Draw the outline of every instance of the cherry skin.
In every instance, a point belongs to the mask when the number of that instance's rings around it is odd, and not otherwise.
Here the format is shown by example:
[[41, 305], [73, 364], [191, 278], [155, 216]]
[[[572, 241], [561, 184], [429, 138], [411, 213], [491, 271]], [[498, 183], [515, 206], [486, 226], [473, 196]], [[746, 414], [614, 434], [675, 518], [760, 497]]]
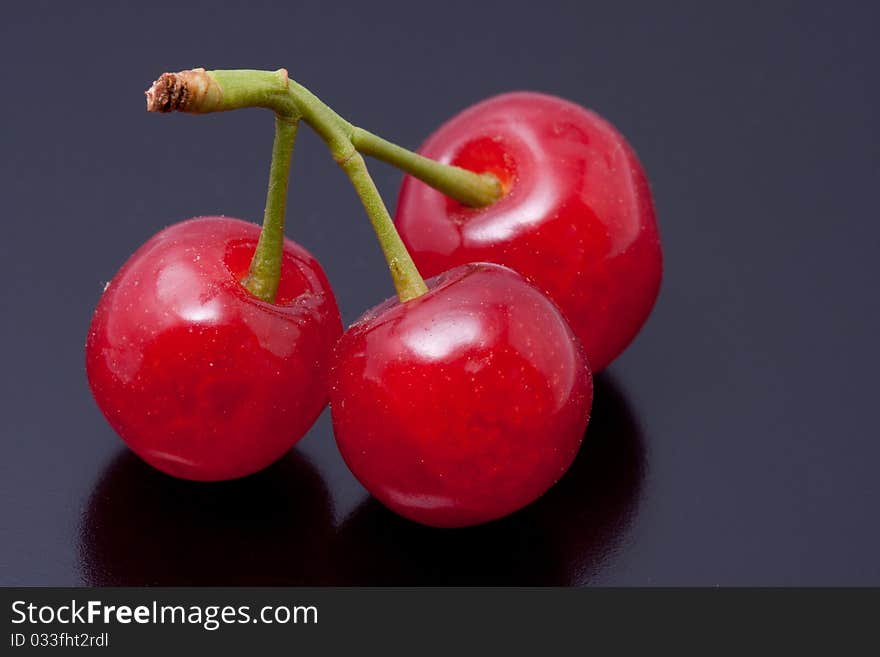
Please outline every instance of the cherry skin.
[[108, 285], [93, 316], [86, 345], [87, 374], [92, 393], [110, 424], [135, 453], [153, 466], [176, 477], [204, 481], [236, 478], [261, 470], [282, 456], [311, 426], [328, 401], [327, 370], [333, 343], [341, 334], [341, 316], [327, 279], [316, 259], [298, 244], [285, 239], [280, 284], [275, 305], [253, 297], [240, 282], [245, 276], [260, 233], [259, 226], [233, 218], [205, 217], [184, 221], [160, 231], [133, 254]]
[[594, 374], [607, 366], [633, 339], [649, 315], [658, 294], [662, 270], [661, 249], [652, 198], [643, 169], [626, 141], [612, 126], [596, 114], [570, 102], [544, 94], [520, 92], [496, 96], [464, 110], [432, 134], [419, 151], [430, 158], [480, 172], [491, 172], [499, 178], [505, 193], [501, 199], [486, 208], [467, 208], [409, 176], [403, 180], [395, 218], [399, 232], [423, 275], [431, 276], [468, 261], [491, 261], [511, 267], [532, 280], [558, 304], [582, 342]]
[[561, 313], [547, 296], [512, 270], [494, 264], [480, 263], [460, 266], [426, 282], [430, 291], [403, 304], [393, 298], [367, 312], [347, 330], [334, 349], [330, 375], [332, 421], [338, 446], [351, 471], [376, 498], [398, 514], [424, 524], [441, 527], [458, 527], [482, 523], [511, 513], [537, 499], [567, 471], [581, 444], [592, 400], [592, 377], [581, 347]]

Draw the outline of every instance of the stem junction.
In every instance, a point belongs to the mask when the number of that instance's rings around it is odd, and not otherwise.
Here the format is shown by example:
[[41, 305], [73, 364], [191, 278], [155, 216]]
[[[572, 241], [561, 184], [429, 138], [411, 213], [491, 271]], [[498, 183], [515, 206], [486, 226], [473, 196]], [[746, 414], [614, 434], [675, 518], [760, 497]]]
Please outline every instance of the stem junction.
[[256, 296], [273, 300], [277, 290], [283, 234], [284, 211], [290, 162], [297, 122], [300, 118], [310, 125], [326, 143], [333, 157], [348, 176], [368, 215], [387, 261], [399, 299], [404, 302], [424, 294], [428, 289], [397, 232], [389, 213], [369, 173], [362, 154], [373, 156], [397, 167], [466, 205], [479, 208], [493, 203], [502, 195], [501, 184], [492, 174], [481, 174], [435, 161], [398, 146], [347, 122], [307, 89], [289, 78], [286, 71], [227, 70], [209, 71], [194, 69], [189, 71], [163, 74], [146, 93], [148, 111], [203, 113], [232, 110], [247, 107], [264, 107], [276, 112], [276, 132], [263, 232], [245, 284]]

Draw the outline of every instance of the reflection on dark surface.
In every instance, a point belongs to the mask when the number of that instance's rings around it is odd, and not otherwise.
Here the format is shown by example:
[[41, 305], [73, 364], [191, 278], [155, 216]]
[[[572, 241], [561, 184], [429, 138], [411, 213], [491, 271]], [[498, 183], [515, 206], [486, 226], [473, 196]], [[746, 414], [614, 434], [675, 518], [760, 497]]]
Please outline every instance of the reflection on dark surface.
[[324, 482], [305, 457], [295, 451], [262, 472], [240, 480], [217, 483], [187, 482], [159, 473], [126, 450], [111, 462], [94, 489], [81, 525], [81, 573], [88, 585], [366, 585], [475, 584], [566, 585], [587, 583], [617, 549], [636, 510], [645, 466], [642, 437], [623, 396], [606, 375], [597, 378], [592, 418], [580, 453], [567, 475], [540, 500], [516, 514], [484, 526], [455, 530], [430, 529], [400, 518], [369, 497], [334, 533], [330, 498]]
[[342, 525], [332, 550], [332, 583], [358, 585], [440, 585], [451, 584], [570, 585], [587, 583], [617, 549], [636, 511], [645, 467], [641, 432], [622, 394], [606, 374], [596, 378], [592, 417], [581, 451], [566, 476], [542, 498], [517, 514], [484, 526], [455, 530], [440, 530], [419, 526], [396, 516], [371, 497]]
[[294, 450], [268, 469], [244, 479], [217, 483], [188, 482], [169, 477], [151, 468], [127, 450], [113, 460], [94, 489], [81, 525], [81, 572], [88, 585], [292, 585], [321, 583], [325, 549], [332, 532], [332, 510], [325, 484], [306, 458]]

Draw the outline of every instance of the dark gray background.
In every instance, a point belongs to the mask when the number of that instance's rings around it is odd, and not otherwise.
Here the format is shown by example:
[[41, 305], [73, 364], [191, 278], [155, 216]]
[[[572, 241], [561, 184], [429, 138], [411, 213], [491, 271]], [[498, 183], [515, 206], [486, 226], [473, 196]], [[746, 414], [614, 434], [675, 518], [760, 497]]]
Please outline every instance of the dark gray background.
[[[439, 2], [251, 2], [5, 4], [0, 25], [2, 248], [2, 435], [0, 445], [0, 584], [588, 583], [625, 585], [880, 584], [879, 445], [875, 421], [878, 386], [878, 112], [876, 4], [819, 3]], [[249, 479], [211, 486], [180, 482], [154, 472], [127, 453], [93, 404], [84, 375], [83, 348], [88, 322], [103, 285], [136, 247], [163, 226], [193, 215], [219, 213], [257, 220], [261, 215], [272, 134], [272, 117], [258, 110], [200, 117], [147, 115], [141, 93], [160, 72], [198, 66], [210, 68], [286, 68], [350, 119], [412, 148], [451, 114], [490, 94], [515, 88], [553, 92], [598, 110], [624, 132], [639, 153], [653, 184], [666, 258], [665, 281], [655, 313], [636, 342], [597, 382], [596, 413], [577, 463], [561, 484], [533, 506], [504, 521], [464, 531], [431, 531], [398, 519], [371, 500], [347, 471], [336, 450], [326, 413], [289, 458]], [[322, 259], [347, 321], [393, 292], [386, 269], [355, 196], [314, 135], [305, 132], [295, 152], [288, 233]], [[371, 169], [391, 206], [400, 175], [375, 163]]]

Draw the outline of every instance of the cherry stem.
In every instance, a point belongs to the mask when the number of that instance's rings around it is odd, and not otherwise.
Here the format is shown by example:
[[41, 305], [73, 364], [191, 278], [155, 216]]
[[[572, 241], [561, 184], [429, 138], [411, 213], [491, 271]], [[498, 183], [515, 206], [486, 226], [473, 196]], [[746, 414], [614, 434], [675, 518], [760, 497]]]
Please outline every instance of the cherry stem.
[[363, 154], [374, 157], [410, 174], [446, 195], [468, 206], [478, 208], [490, 205], [499, 199], [503, 194], [501, 183], [492, 173], [481, 174], [456, 166], [448, 165], [420, 155], [356, 126], [352, 126], [351, 140], [356, 149]]
[[251, 262], [248, 274], [242, 283], [254, 296], [269, 303], [275, 303], [280, 280], [283, 254], [285, 214], [292, 154], [298, 129], [298, 119], [275, 114], [275, 130], [269, 179], [262, 230]]
[[340, 163], [356, 191], [368, 215], [385, 257], [400, 301], [405, 302], [423, 295], [428, 289], [398, 233], [374, 182], [368, 171], [364, 158], [359, 152], [355, 151], [352, 155]]
[[325, 142], [335, 160], [348, 176], [370, 220], [388, 265], [397, 294], [402, 303], [427, 293], [427, 288], [410, 255], [400, 237], [362, 156], [355, 148], [344, 122], [326, 105], [307, 89], [290, 79], [289, 85], [303, 119], [312, 126]]
[[[347, 174], [369, 217], [388, 264], [399, 299], [404, 303], [427, 292], [427, 288], [399, 235], [361, 155], [355, 147], [352, 137], [353, 127], [344, 120], [303, 86], [288, 78], [287, 71], [283, 69], [274, 72], [243, 70], [206, 72], [202, 69], [163, 74], [146, 93], [148, 112], [178, 112], [203, 113], [232, 110], [247, 107], [262, 107], [271, 109], [279, 116], [295, 121], [300, 118], [308, 123], [326, 143], [335, 160]], [[277, 147], [273, 152], [273, 165], [270, 175], [269, 198], [274, 196], [272, 181], [276, 168]], [[439, 167], [458, 168], [435, 163]], [[482, 180], [478, 174], [466, 172]], [[289, 170], [289, 155], [285, 158]], [[267, 214], [271, 204], [267, 201]]]

